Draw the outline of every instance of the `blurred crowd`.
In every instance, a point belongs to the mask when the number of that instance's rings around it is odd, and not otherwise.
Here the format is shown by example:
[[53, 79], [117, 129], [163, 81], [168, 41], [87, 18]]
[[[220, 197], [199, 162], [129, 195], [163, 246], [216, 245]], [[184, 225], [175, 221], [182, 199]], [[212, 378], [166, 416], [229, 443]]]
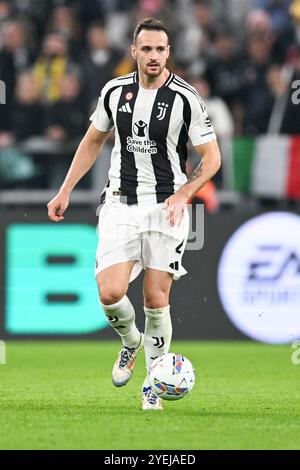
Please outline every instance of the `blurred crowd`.
[[294, 106], [290, 98], [292, 91], [291, 83], [300, 78], [300, 36], [297, 32], [297, 17], [291, 13], [293, 0], [58, 0], [0, 0], [0, 79], [6, 83], [6, 104], [0, 106], [0, 149], [39, 135], [49, 141], [61, 144], [82, 137], [103, 85], [112, 78], [136, 70], [130, 55], [130, 47], [133, 29], [140, 18], [152, 16], [162, 19], [170, 30], [172, 54], [169, 65], [170, 69], [191, 83], [205, 99], [210, 116], [219, 137], [230, 137], [238, 135], [256, 135], [267, 132], [291, 134], [299, 134], [300, 106]]

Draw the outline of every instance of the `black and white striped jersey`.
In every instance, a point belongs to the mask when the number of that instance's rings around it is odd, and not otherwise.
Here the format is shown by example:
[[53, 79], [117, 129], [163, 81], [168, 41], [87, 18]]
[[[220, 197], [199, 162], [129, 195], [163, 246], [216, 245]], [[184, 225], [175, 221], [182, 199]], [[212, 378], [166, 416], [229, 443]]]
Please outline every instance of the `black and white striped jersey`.
[[102, 196], [116, 194], [126, 196], [125, 201], [129, 204], [150, 204], [163, 202], [187, 181], [185, 166], [187, 155], [187, 143], [189, 137], [194, 147], [216, 139], [214, 131], [205, 108], [204, 102], [193, 87], [177, 76], [171, 73], [164, 85], [157, 89], [146, 89], [141, 87], [138, 82], [138, 74], [136, 72], [109, 81], [102, 90], [97, 107], [90, 119], [98, 130], [106, 132], [115, 128], [115, 142], [111, 156], [111, 164], [109, 172], [109, 182]]

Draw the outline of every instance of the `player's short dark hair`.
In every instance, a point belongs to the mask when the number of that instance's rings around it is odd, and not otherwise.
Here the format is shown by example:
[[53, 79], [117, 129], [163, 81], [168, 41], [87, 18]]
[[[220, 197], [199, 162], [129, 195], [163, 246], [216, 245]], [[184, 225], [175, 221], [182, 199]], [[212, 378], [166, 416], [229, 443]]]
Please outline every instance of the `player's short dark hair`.
[[160, 20], [153, 18], [143, 18], [137, 25], [134, 31], [133, 36], [133, 42], [135, 45], [137, 38], [137, 37], [142, 30], [146, 30], [161, 31], [165, 32], [167, 36], [169, 43], [169, 32], [164, 23]]

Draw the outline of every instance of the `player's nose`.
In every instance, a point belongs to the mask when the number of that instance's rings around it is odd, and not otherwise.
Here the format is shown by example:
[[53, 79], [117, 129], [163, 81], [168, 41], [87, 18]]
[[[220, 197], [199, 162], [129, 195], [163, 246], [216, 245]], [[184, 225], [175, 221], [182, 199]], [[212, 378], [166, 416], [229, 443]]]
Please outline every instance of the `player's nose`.
[[158, 56], [158, 54], [156, 50], [152, 50], [151, 52], [150, 61], [153, 62], [157, 62]]

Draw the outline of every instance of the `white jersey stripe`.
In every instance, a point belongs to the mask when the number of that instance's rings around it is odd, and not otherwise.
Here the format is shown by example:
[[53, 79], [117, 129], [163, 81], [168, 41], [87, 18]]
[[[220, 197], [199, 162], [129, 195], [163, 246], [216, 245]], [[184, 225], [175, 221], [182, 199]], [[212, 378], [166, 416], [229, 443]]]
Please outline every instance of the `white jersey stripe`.
[[176, 190], [185, 183], [187, 179], [185, 174], [181, 172], [180, 162], [176, 148], [178, 143], [179, 135], [181, 130], [182, 124], [183, 104], [181, 98], [177, 95], [176, 95], [174, 104], [172, 110], [170, 120], [170, 125], [173, 131], [170, 138], [168, 139], [167, 144], [168, 154], [171, 164], [174, 175], [174, 181]]
[[[152, 148], [149, 142], [149, 124], [154, 101], [155, 101], [157, 90], [147, 90], [140, 88], [135, 104], [133, 115], [133, 130], [132, 135], [135, 142], [134, 146], [135, 148], [134, 154], [136, 166], [138, 171], [137, 177], [139, 183], [143, 182], [143, 184], [139, 184], [137, 188], [137, 193], [138, 203], [142, 202], [149, 204], [156, 204], [156, 195], [154, 190], [153, 192], [153, 180], [155, 180], [153, 168], [151, 160], [151, 154], [146, 152], [150, 152]], [[153, 146], [153, 151], [155, 150]]]
[[[121, 157], [121, 151], [120, 153], [121, 148], [120, 139], [117, 127], [115, 127], [115, 139], [114, 146], [112, 150], [111, 159], [111, 164], [108, 176], [109, 177], [110, 185], [106, 190], [106, 192], [108, 195], [115, 191], [119, 190], [120, 184], [120, 179]], [[110, 99], [110, 105], [112, 112], [114, 122], [116, 122], [117, 108], [113, 103], [118, 103], [121, 94], [122, 88], [120, 87], [112, 92]]]

